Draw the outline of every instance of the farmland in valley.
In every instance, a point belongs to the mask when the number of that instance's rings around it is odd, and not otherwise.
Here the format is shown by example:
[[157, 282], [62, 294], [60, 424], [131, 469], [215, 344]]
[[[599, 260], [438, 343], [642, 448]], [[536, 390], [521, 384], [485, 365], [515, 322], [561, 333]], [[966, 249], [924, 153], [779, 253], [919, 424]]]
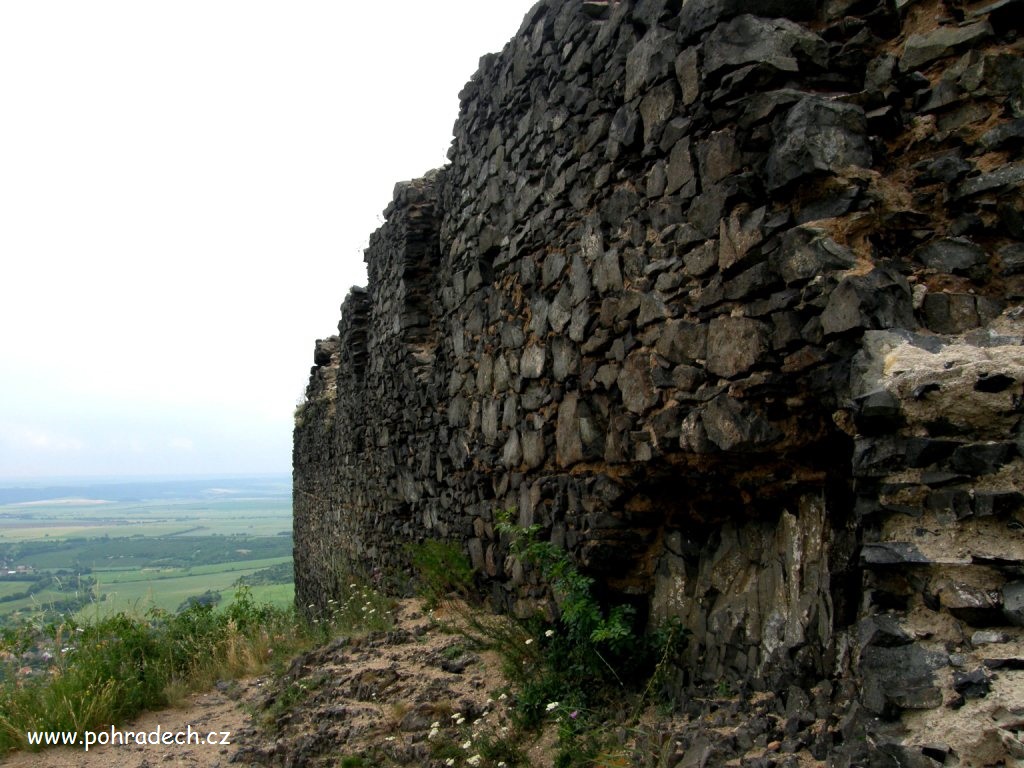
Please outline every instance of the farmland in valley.
[[76, 612], [89, 618], [120, 610], [144, 612], [154, 607], [174, 612], [190, 600], [228, 601], [240, 583], [248, 585], [256, 599], [283, 605], [292, 602], [291, 485], [287, 475], [240, 478], [121, 479], [0, 484], [0, 623], [36, 615]]

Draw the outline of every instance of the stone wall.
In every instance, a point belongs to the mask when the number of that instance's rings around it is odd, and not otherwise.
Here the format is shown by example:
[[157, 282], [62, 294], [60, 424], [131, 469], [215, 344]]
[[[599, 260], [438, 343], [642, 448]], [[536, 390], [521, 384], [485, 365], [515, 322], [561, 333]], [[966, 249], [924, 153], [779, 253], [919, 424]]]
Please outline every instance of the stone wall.
[[[946, 756], [968, 761], [974, 740], [1006, 744], [1014, 728], [985, 714], [1002, 706], [1024, 729], [1024, 633], [1024, 557], [1021, 426], [1024, 373], [1024, 160], [1024, 64], [1018, 37], [1024, 4], [857, 0], [643, 0], [606, 3], [542, 0], [501, 54], [486, 56], [463, 93], [447, 167], [398, 186], [366, 253], [369, 286], [349, 292], [337, 336], [318, 342], [306, 403], [297, 418], [294, 465], [297, 601], [315, 611], [333, 596], [336, 576], [355, 564], [373, 575], [403, 571], [409, 543], [436, 537], [461, 544], [496, 603], [519, 615], [558, 611], [538, 574], [514, 560], [494, 530], [495, 510], [513, 509], [523, 525], [536, 523], [616, 600], [631, 601], [651, 625], [674, 615], [691, 631], [679, 685], [740, 681], [761, 689], [823, 682], [923, 761], [922, 738], [951, 743]], [[947, 732], [953, 715], [987, 723], [954, 738]], [[852, 735], [840, 729], [820, 743], [825, 752]]]

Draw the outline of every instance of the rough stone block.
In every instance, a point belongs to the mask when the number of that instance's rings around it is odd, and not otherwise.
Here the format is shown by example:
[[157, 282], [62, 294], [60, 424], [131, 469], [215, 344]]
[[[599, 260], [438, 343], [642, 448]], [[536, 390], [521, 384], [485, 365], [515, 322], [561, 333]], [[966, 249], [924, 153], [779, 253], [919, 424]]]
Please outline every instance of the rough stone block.
[[932, 242], [918, 250], [914, 255], [928, 267], [941, 272], [980, 278], [987, 272], [986, 265], [987, 255], [981, 247], [965, 238], [947, 238]]
[[769, 190], [776, 190], [798, 179], [821, 173], [834, 173], [851, 166], [870, 166], [873, 155], [867, 139], [867, 125], [863, 110], [855, 106], [818, 97], [807, 97], [797, 102], [779, 122], [775, 131], [776, 140], [769, 154], [765, 169], [765, 182]]
[[709, 323], [707, 339], [707, 367], [709, 371], [725, 378], [733, 378], [748, 371], [763, 361], [770, 348], [770, 329], [765, 323], [745, 317], [716, 317]]
[[826, 42], [806, 28], [785, 19], [769, 19], [745, 13], [717, 26], [709, 36], [705, 44], [704, 65], [706, 76], [716, 76], [729, 69], [736, 69], [745, 65], [754, 64], [788, 73], [798, 72], [803, 61], [823, 70], [827, 66], [828, 46]]
[[770, 255], [770, 263], [788, 285], [799, 284], [834, 271], [844, 270], [853, 266], [855, 260], [853, 253], [849, 249], [839, 245], [823, 230], [810, 227], [796, 227], [784, 233], [780, 246]]
[[976, 44], [993, 34], [992, 26], [986, 19], [960, 27], [943, 26], [924, 34], [912, 34], [907, 38], [900, 62], [901, 71], [908, 72], [927, 64], [939, 58], [951, 55], [956, 51]]
[[857, 329], [896, 328], [908, 328], [914, 325], [910, 290], [905, 278], [888, 268], [875, 267], [866, 274], [856, 274], [845, 276], [829, 296], [827, 305], [821, 316], [822, 331], [826, 334], [835, 334]]
[[743, 451], [764, 450], [782, 436], [780, 431], [764, 419], [760, 414], [731, 397], [722, 395], [713, 399], [700, 411], [701, 422], [708, 440], [723, 451]]
[[666, 30], [654, 26], [633, 48], [626, 58], [625, 83], [625, 101], [630, 101], [657, 81], [666, 77], [673, 71], [675, 59], [678, 52], [674, 36]]

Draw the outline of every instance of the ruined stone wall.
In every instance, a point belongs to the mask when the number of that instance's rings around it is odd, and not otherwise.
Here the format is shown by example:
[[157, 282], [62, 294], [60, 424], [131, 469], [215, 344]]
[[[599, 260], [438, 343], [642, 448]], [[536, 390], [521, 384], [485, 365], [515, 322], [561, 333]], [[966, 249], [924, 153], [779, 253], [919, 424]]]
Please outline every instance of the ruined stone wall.
[[[765, 689], [824, 682], [853, 709], [943, 740], [943, 712], [978, 718], [1021, 685], [1024, 612], [1021, 416], [1024, 326], [1019, 304], [1024, 288], [1024, 68], [1018, 36], [1024, 4], [850, 0], [644, 0], [613, 3], [543, 1], [500, 54], [487, 56], [465, 90], [447, 167], [400, 186], [366, 252], [370, 283], [344, 300], [338, 337], [320, 341], [295, 440], [296, 588], [299, 605], [325, 606], [346, 566], [381, 574], [404, 569], [407, 544], [431, 537], [460, 543], [495, 602], [520, 615], [556, 610], [537, 574], [514, 560], [494, 530], [494, 511], [508, 509], [568, 550], [613, 599], [631, 601], [650, 624], [678, 616], [692, 633], [681, 668], [681, 686], [734, 680]], [[1005, 723], [962, 735], [1003, 744], [1011, 729]], [[852, 735], [837, 727], [815, 742], [823, 753]]]

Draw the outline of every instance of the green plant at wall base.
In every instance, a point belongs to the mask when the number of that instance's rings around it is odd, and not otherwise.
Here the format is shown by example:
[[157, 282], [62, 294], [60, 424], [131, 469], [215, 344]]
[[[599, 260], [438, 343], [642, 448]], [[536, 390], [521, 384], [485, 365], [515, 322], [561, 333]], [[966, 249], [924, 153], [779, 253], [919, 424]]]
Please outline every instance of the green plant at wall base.
[[554, 626], [537, 623], [531, 644], [538, 656], [521, 678], [517, 709], [520, 726], [534, 727], [555, 717], [559, 725], [560, 752], [555, 764], [565, 767], [591, 765], [595, 757], [608, 747], [602, 730], [600, 709], [613, 704], [620, 712], [624, 697], [633, 699], [637, 715], [648, 695], [658, 683], [670, 658], [678, 651], [684, 635], [679, 622], [669, 622], [646, 636], [635, 629], [635, 609], [627, 604], [604, 608], [594, 594], [594, 580], [581, 573], [568, 553], [546, 541], [539, 540], [540, 526], [523, 527], [512, 523], [512, 512], [498, 513], [496, 530], [508, 539], [512, 554], [539, 568], [559, 602], [560, 616]]
[[433, 539], [428, 539], [421, 543], [410, 545], [408, 549], [409, 558], [416, 572], [419, 589], [427, 601], [428, 607], [436, 607], [444, 598], [453, 593], [467, 599], [472, 593], [473, 581], [473, 572], [470, 563], [459, 547], [454, 544]]
[[539, 541], [540, 526], [521, 527], [511, 522], [511, 511], [498, 513], [496, 530], [509, 538], [511, 551], [526, 562], [539, 567], [544, 578], [551, 586], [558, 600], [561, 614], [560, 620], [568, 650], [578, 671], [596, 674], [599, 670], [595, 668], [597, 662], [618, 681], [618, 675], [606, 656], [618, 657], [630, 653], [643, 644], [633, 631], [634, 608], [628, 605], [616, 605], [605, 612], [593, 593], [594, 580], [581, 573], [567, 552], [546, 541]]

